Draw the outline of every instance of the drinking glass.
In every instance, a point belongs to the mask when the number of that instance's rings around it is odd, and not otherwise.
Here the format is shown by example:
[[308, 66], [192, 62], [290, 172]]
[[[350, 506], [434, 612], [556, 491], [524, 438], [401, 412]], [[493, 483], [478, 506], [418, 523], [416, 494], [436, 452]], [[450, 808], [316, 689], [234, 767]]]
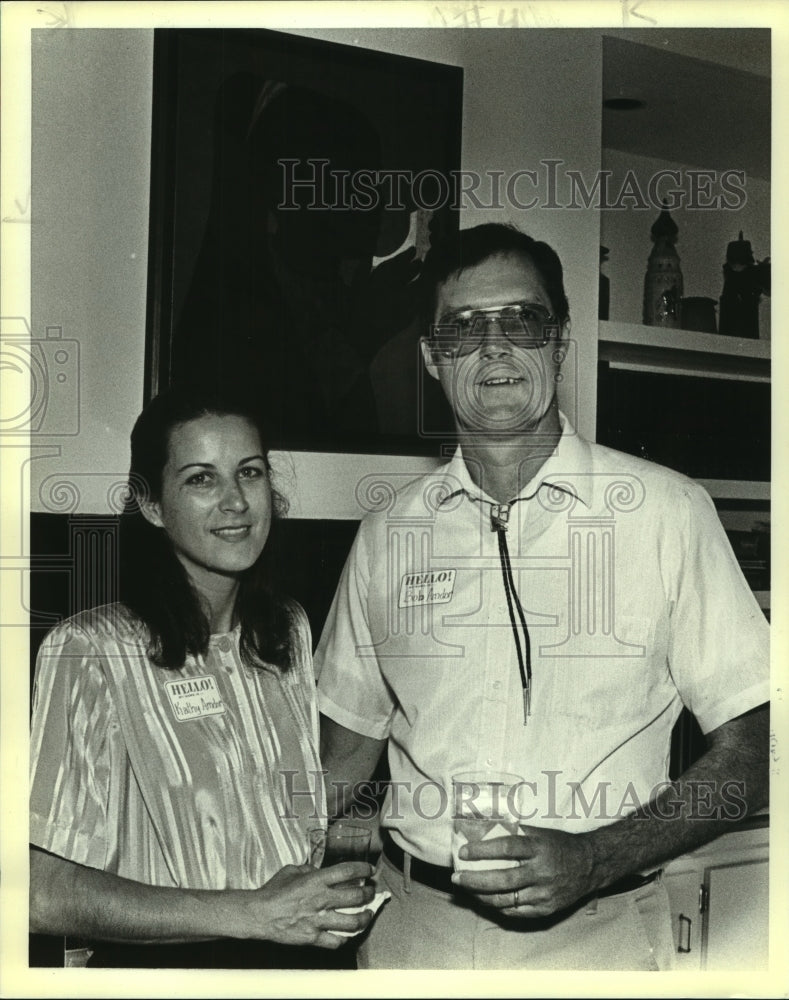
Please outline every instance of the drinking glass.
[[489, 771], [469, 771], [453, 775], [453, 820], [452, 853], [455, 870], [490, 869], [514, 867], [519, 862], [509, 859], [467, 860], [459, 858], [459, 850], [465, 844], [511, 835], [518, 835], [525, 779], [512, 773]]
[[360, 824], [342, 820], [338, 820], [326, 829], [314, 828], [309, 831], [309, 849], [310, 863], [317, 868], [324, 868], [346, 861], [369, 861], [371, 834], [370, 828]]

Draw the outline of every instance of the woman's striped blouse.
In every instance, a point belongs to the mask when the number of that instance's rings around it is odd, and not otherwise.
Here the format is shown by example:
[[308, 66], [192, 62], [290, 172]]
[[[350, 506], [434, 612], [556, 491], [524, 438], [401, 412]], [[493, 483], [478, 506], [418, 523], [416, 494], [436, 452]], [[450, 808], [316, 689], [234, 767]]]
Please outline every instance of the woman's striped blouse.
[[318, 754], [318, 726], [309, 626], [302, 608], [294, 606], [292, 669], [284, 673], [272, 666], [246, 668], [239, 654], [240, 630], [212, 636], [206, 657], [189, 658], [179, 671], [156, 667], [146, 654], [146, 632], [121, 605], [108, 605], [63, 622], [46, 637], [37, 660], [32, 726], [30, 835], [32, 844], [73, 861], [148, 884], [210, 889], [259, 887], [286, 863], [301, 864], [308, 858], [308, 828], [325, 825], [324, 785]]

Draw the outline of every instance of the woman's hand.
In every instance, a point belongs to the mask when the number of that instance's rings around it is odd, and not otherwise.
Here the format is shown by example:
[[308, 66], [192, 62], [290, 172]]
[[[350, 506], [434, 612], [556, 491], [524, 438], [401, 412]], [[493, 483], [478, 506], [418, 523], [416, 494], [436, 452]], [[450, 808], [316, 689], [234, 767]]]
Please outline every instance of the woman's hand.
[[334, 949], [347, 939], [331, 931], [359, 932], [367, 926], [374, 915], [368, 910], [348, 915], [336, 912], [337, 907], [364, 906], [374, 898], [374, 886], [362, 883], [372, 875], [372, 867], [364, 862], [346, 862], [319, 871], [307, 865], [284, 867], [259, 889], [190, 889], [147, 885], [96, 869], [86, 867], [34, 848], [30, 853], [30, 919], [32, 932], [134, 944], [170, 944], [227, 937], [266, 940], [295, 945], [311, 944]]
[[373, 868], [365, 862], [345, 862], [318, 871], [309, 865], [287, 866], [278, 872], [260, 889], [244, 893], [247, 898], [248, 922], [245, 937], [266, 939], [289, 945], [313, 945], [333, 949], [344, 943], [346, 938], [330, 932], [337, 931], [356, 933], [366, 928], [373, 916], [369, 909], [353, 914], [338, 913], [336, 908], [360, 906], [370, 902], [375, 892], [373, 884], [359, 884], [360, 880], [368, 879], [372, 874]]

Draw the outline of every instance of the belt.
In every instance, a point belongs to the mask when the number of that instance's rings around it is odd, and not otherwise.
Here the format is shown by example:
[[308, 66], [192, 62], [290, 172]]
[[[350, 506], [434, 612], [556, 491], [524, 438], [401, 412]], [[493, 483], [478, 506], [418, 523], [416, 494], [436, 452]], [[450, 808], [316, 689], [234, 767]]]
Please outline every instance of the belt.
[[[411, 856], [410, 867], [410, 878], [433, 889], [446, 893], [452, 893], [457, 890], [451, 879], [454, 868], [435, 865]], [[662, 874], [662, 869], [658, 869], [646, 875], [630, 874], [593, 894], [599, 898], [609, 897], [639, 889], [658, 880]], [[383, 852], [387, 859], [402, 873], [404, 869], [405, 852], [392, 839], [386, 830], [382, 830], [383, 844]]]
[[[425, 862], [411, 855], [410, 866], [410, 878], [424, 885], [445, 893], [453, 893], [456, 889], [450, 878], [455, 869]], [[383, 852], [385, 856], [400, 872], [404, 872], [404, 864], [405, 852], [391, 838], [386, 830], [382, 830]]]

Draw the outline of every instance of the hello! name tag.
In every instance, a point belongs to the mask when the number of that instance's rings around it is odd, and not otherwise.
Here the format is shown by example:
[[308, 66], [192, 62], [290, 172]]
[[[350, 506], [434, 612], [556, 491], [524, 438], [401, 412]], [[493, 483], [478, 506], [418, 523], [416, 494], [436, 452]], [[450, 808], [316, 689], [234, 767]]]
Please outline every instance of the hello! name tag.
[[446, 569], [416, 573], [410, 573], [403, 576], [400, 589], [398, 607], [405, 608], [448, 603], [453, 598], [456, 574], [456, 569]]
[[225, 713], [225, 707], [215, 678], [209, 675], [165, 682], [165, 687], [175, 716], [178, 721], [186, 721]]

